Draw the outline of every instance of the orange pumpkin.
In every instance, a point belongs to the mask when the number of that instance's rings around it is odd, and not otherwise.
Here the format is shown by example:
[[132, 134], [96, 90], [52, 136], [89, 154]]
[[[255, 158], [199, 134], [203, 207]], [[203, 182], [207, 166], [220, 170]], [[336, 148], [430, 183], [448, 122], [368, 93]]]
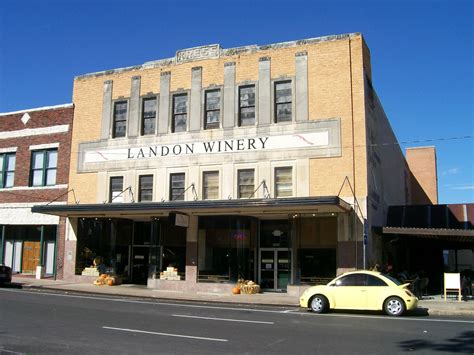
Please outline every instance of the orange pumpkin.
[[107, 285], [109, 286], [113, 286], [114, 284], [114, 279], [110, 278], [107, 280]]
[[235, 294], [240, 294], [240, 288], [239, 286], [235, 286], [234, 288], [233, 286], [232, 293]]

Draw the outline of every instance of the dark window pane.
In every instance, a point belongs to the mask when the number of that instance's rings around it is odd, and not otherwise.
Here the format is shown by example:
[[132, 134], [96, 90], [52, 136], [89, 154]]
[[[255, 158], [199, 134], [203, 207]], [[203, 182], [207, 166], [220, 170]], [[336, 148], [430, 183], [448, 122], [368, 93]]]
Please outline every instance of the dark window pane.
[[256, 87], [253, 86], [249, 87], [242, 87], [240, 90], [240, 107], [256, 106], [255, 105], [255, 88]]
[[291, 103], [287, 103], [285, 104], [278, 104], [276, 107], [276, 121], [279, 122], [287, 122], [292, 120], [292, 105]]
[[184, 173], [181, 173], [177, 174], [171, 174], [170, 177], [170, 199], [171, 201], [180, 200], [184, 200], [185, 180], [185, 175]]
[[387, 286], [387, 284], [381, 279], [375, 276], [371, 275], [367, 275], [367, 285], [370, 286]]
[[125, 137], [126, 128], [127, 108], [127, 103], [126, 101], [124, 102], [116, 102], [114, 106], [114, 118], [113, 133], [113, 137]]
[[276, 97], [275, 102], [278, 103], [287, 103], [292, 101], [292, 97], [291, 82], [284, 82], [282, 83], [277, 83], [275, 86], [275, 95]]
[[207, 124], [219, 123], [219, 119], [220, 113], [219, 111], [210, 111], [206, 113], [208, 114], [207, 115], [206, 120]]
[[152, 99], [145, 99], [143, 102], [143, 117], [146, 118], [152, 118], [156, 117], [156, 99], [154, 98]]
[[220, 108], [220, 93], [219, 89], [214, 91], [210, 91], [206, 93], [206, 110], [219, 110]]
[[124, 121], [117, 121], [119, 122], [115, 122], [114, 131], [114, 137], [125, 137], [126, 127], [126, 122]]
[[187, 95], [178, 95], [174, 96], [174, 111], [172, 111], [176, 114], [183, 114], [187, 113]]
[[255, 123], [255, 107], [251, 107], [247, 108], [243, 108], [241, 109], [240, 120], [240, 125], [243, 126], [250, 125], [254, 125]]
[[139, 177], [139, 200], [140, 202], [147, 201], [152, 201], [153, 197], [153, 175], [144, 175]]
[[142, 135], [147, 135], [156, 133], [155, 132], [156, 110], [157, 98], [151, 98], [147, 99], [144, 99], [143, 102], [142, 126]]
[[174, 132], [181, 132], [186, 131], [186, 124], [187, 116], [185, 115], [175, 115], [174, 124]]

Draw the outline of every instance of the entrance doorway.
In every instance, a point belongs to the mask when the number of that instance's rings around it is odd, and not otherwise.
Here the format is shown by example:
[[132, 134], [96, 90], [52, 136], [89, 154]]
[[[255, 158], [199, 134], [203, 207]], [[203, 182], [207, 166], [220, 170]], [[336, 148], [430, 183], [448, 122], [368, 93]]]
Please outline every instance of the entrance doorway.
[[131, 282], [135, 284], [147, 284], [149, 266], [150, 258], [150, 246], [132, 246], [131, 271]]
[[263, 290], [272, 291], [285, 291], [290, 280], [291, 260], [291, 250], [287, 248], [261, 248], [259, 258], [259, 275], [260, 285]]
[[39, 264], [40, 254], [40, 242], [25, 241], [23, 244], [22, 267], [22, 273], [34, 274], [36, 272], [36, 268]]

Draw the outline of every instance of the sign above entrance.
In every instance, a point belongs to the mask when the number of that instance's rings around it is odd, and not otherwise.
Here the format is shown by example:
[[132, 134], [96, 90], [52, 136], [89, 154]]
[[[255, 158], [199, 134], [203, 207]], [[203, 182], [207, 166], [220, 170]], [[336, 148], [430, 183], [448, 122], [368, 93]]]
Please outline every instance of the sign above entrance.
[[314, 132], [285, 135], [229, 139], [174, 144], [156, 145], [112, 149], [90, 150], [84, 151], [84, 163], [91, 163], [113, 161], [147, 159], [157, 159], [163, 157], [184, 156], [188, 156], [208, 154], [231, 153], [283, 150], [314, 147], [321, 147], [328, 146], [329, 142], [329, 130]]

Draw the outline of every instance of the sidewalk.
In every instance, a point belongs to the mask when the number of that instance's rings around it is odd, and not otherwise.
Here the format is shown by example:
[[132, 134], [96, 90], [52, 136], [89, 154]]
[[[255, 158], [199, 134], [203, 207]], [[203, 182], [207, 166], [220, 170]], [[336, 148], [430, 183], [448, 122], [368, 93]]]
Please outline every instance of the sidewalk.
[[[199, 301], [243, 304], [283, 306], [298, 307], [299, 303], [298, 297], [292, 296], [285, 293], [263, 293], [252, 295], [238, 295], [218, 293], [198, 292], [193, 292], [167, 291], [148, 288], [145, 286], [137, 285], [97, 286], [92, 284], [76, 283], [72, 283], [60, 280], [44, 279], [38, 280], [32, 277], [14, 276], [11, 283], [26, 288], [43, 289], [94, 294], [147, 298], [157, 299]], [[427, 310], [428, 314], [433, 315], [447, 315], [474, 316], [474, 298], [466, 301], [459, 302], [453, 298], [446, 301], [439, 294], [419, 301], [418, 307]]]

